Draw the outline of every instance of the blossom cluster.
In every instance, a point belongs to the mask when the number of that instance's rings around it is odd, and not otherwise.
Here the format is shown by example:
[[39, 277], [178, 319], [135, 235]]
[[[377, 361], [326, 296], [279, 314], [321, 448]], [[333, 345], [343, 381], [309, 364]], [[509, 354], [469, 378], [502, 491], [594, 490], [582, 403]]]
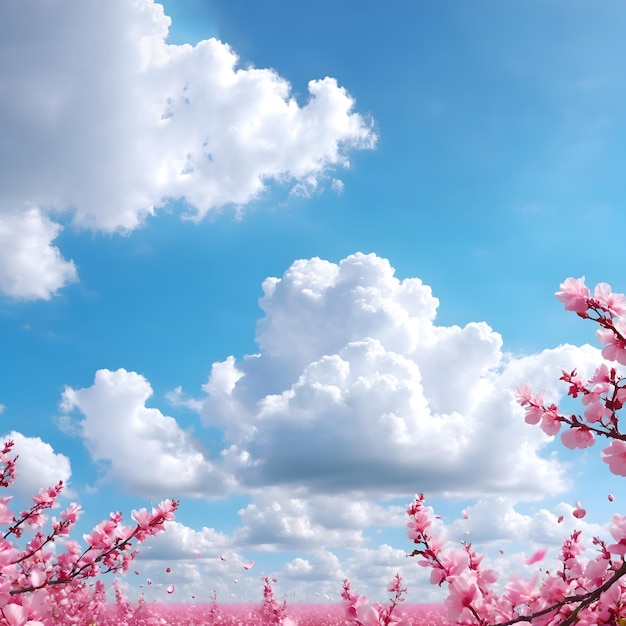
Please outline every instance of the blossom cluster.
[[[564, 540], [559, 557], [560, 565], [556, 570], [537, 573], [528, 581], [514, 576], [505, 584], [502, 594], [496, 591], [497, 573], [482, 566], [483, 557], [475, 552], [470, 543], [462, 543], [460, 548], [449, 548], [446, 537], [433, 531], [434, 514], [426, 505], [424, 497], [420, 493], [408, 507], [408, 537], [416, 546], [411, 556], [419, 557], [419, 565], [431, 569], [430, 583], [447, 586], [448, 595], [445, 601], [449, 620], [457, 625], [504, 626], [522, 622], [540, 626], [565, 626], [571, 624], [624, 626], [626, 622], [626, 516], [614, 514], [608, 528], [615, 542], [609, 543], [594, 537], [595, 556], [585, 559], [581, 533], [577, 530]], [[544, 392], [534, 393], [528, 384], [517, 389], [516, 399], [525, 410], [525, 422], [540, 427], [547, 435], [555, 436], [564, 428], [560, 440], [570, 449], [591, 447], [600, 436], [611, 441], [601, 452], [601, 457], [613, 474], [626, 476], [626, 434], [621, 432], [618, 413], [626, 402], [626, 381], [616, 367], [601, 362], [589, 380], [583, 380], [575, 371], [563, 372], [560, 379], [568, 384], [568, 397], [580, 399], [585, 410], [579, 415], [563, 414], [555, 404], [545, 403]], [[603, 345], [602, 357], [626, 366], [626, 296], [613, 293], [608, 283], [598, 284], [592, 295], [582, 279], [567, 278], [556, 295], [568, 310], [599, 325], [596, 336]], [[543, 549], [526, 561], [531, 564], [542, 560], [547, 550]], [[573, 516], [580, 518], [586, 514], [578, 502]]]
[[[165, 530], [165, 522], [173, 519], [179, 502], [172, 500], [165, 500], [150, 512], [145, 509], [131, 512], [136, 526], [124, 526], [121, 513], [113, 513], [84, 536], [86, 547], [68, 537], [82, 511], [78, 504], [72, 503], [56, 517], [49, 519], [45, 512], [55, 506], [64, 486], [61, 480], [56, 486], [42, 489], [34, 496], [31, 508], [16, 515], [9, 507], [12, 496], [0, 497], [0, 525], [7, 529], [0, 537], [0, 626], [42, 626], [50, 624], [77, 623], [79, 615], [93, 619], [106, 603], [104, 585], [99, 581], [95, 584], [88, 584], [91, 579], [108, 572], [125, 573], [137, 554], [135, 545]], [[14, 443], [8, 440], [0, 453], [0, 486], [9, 487], [15, 478], [17, 457], [12, 455]], [[19, 540], [27, 528], [32, 537], [21, 547]]]

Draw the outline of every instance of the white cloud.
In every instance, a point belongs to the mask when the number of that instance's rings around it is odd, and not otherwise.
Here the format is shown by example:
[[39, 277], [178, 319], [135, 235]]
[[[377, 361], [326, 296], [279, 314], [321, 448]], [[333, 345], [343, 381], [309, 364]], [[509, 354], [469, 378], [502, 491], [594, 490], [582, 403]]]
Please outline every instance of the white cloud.
[[68, 484], [71, 474], [70, 460], [65, 455], [55, 452], [51, 445], [43, 441], [38, 437], [28, 437], [16, 431], [1, 436], [0, 441], [4, 442], [10, 440], [14, 441], [13, 452], [19, 456], [16, 465], [16, 479], [11, 488], [12, 492], [29, 501], [31, 497], [38, 493], [39, 489], [54, 486], [61, 480], [64, 484], [62, 495], [66, 497], [72, 497], [73, 493]]
[[167, 523], [167, 532], [152, 537], [142, 544], [141, 553], [141, 559], [194, 559], [199, 558], [217, 561], [232, 545], [232, 539], [212, 528], [204, 527], [200, 530], [195, 530], [176, 521]]
[[[534, 499], [566, 489], [569, 475], [558, 458], [541, 456], [548, 439], [539, 429], [525, 425], [521, 408], [515, 402], [511, 391], [525, 381], [550, 389], [554, 399], [566, 389], [557, 382], [561, 368], [589, 370], [600, 355], [592, 347], [563, 346], [521, 359], [503, 355], [501, 336], [483, 322], [446, 327], [434, 324], [438, 303], [430, 288], [415, 278], [398, 281], [389, 262], [374, 255], [355, 254], [336, 264], [316, 258], [294, 262], [281, 278], [267, 278], [260, 303], [265, 313], [256, 330], [260, 353], [235, 361], [232, 357], [213, 367], [201, 413], [205, 425], [222, 428], [232, 445], [226, 456], [238, 457], [237, 479], [249, 488], [273, 485], [304, 487], [312, 494], [355, 492], [388, 498], [424, 490], [430, 494], [476, 496], [514, 494], [515, 498]], [[227, 393], [218, 390], [224, 372], [230, 372]]]
[[[13, 297], [46, 298], [77, 276], [74, 267], [52, 244], [61, 227], [54, 220], [60, 211], [71, 211], [73, 226], [110, 232], [134, 230], [171, 199], [184, 198], [194, 220], [230, 205], [238, 210], [262, 193], [270, 180], [310, 190], [331, 179], [334, 168], [349, 166], [348, 152], [354, 148], [372, 147], [376, 139], [371, 127], [354, 109], [355, 101], [330, 77], [308, 82], [309, 100], [298, 104], [287, 81], [272, 70], [238, 66], [238, 57], [227, 44], [210, 38], [194, 46], [166, 44], [170, 20], [153, 0], [90, 0], [52, 4], [42, 0], [28, 0], [6, 4], [0, 29], [1, 116], [3, 184], [0, 194], [0, 241], [13, 241], [10, 250], [2, 246], [0, 288]], [[40, 275], [32, 272], [33, 266], [46, 268]]]
[[94, 460], [103, 463], [105, 472], [104, 480], [116, 482], [122, 489], [148, 497], [168, 497], [185, 495], [215, 497], [234, 487], [234, 481], [226, 476], [202, 450], [199, 443], [180, 427], [173, 418], [162, 414], [159, 410], [144, 406], [152, 394], [152, 389], [145, 377], [122, 369], [116, 371], [99, 370], [91, 387], [77, 390], [67, 387], [64, 392], [61, 408], [66, 414], [77, 408], [84, 416], [80, 425], [83, 438]]
[[312, 495], [303, 489], [298, 490], [268, 487], [251, 493], [252, 502], [239, 511], [242, 524], [233, 534], [234, 545], [243, 548], [270, 550], [312, 550], [330, 546], [339, 546], [351, 548], [366, 544], [369, 540], [363, 535], [366, 529], [380, 525], [405, 524], [405, 512], [399, 507], [385, 507], [363, 500], [341, 496]]
[[65, 260], [57, 247], [51, 245], [61, 228], [36, 207], [27, 207], [21, 212], [3, 212], [0, 203], [0, 290], [15, 298], [33, 299], [37, 298], [48, 299], [67, 283], [77, 279], [77, 273], [73, 262]]

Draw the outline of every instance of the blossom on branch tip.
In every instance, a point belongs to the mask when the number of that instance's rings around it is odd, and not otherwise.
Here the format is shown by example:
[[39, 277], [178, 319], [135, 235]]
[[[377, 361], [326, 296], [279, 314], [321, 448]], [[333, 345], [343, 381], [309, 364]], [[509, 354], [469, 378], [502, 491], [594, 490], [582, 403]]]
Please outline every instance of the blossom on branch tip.
[[609, 284], [605, 283], [600, 283], [595, 287], [593, 299], [595, 304], [600, 308], [611, 314], [619, 317], [626, 313], [626, 297], [622, 294], [613, 293]]
[[578, 279], [568, 278], [560, 285], [561, 291], [554, 293], [558, 300], [564, 303], [566, 310], [578, 313], [585, 313], [589, 307], [590, 293], [589, 289], [584, 285], [585, 278], [582, 277]]

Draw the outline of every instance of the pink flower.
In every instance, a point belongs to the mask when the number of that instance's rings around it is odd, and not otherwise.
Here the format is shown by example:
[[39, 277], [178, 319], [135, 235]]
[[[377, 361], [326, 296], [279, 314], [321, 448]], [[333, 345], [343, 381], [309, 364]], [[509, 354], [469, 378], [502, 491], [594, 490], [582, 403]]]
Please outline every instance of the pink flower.
[[474, 617], [468, 607], [477, 608], [474, 604], [480, 602], [480, 594], [477, 584], [466, 576], [459, 576], [452, 581], [449, 587], [449, 595], [444, 602], [448, 610], [448, 618], [451, 622], [457, 620], [457, 623], [464, 623], [465, 619]]
[[356, 610], [356, 617], [359, 623], [365, 626], [380, 626], [380, 619], [378, 611], [370, 605], [360, 605]]
[[81, 513], [81, 506], [73, 502], [65, 511], [60, 514], [61, 520], [66, 521], [72, 524], [76, 522], [78, 518]]
[[144, 529], [148, 528], [153, 518], [152, 514], [149, 513], [146, 508], [143, 508], [138, 511], [136, 510], [132, 510], [131, 515], [132, 519], [136, 522], [140, 529]]
[[592, 378], [589, 379], [589, 383], [609, 383], [611, 379], [610, 374], [608, 367], [605, 363], [601, 363], [596, 369]]
[[594, 290], [594, 300], [600, 308], [613, 315], [618, 316], [622, 316], [626, 311], [626, 297], [622, 294], [613, 294], [610, 285], [606, 283], [599, 283]]
[[565, 310], [572, 311], [578, 313], [585, 313], [589, 307], [590, 291], [585, 285], [584, 280], [584, 276], [578, 279], [568, 278], [560, 285], [561, 291], [555, 293], [556, 298], [565, 304]]
[[595, 442], [595, 438], [592, 432], [584, 426], [572, 428], [563, 432], [561, 436], [562, 443], [569, 449], [584, 448], [592, 446]]
[[[600, 329], [596, 331], [596, 336], [600, 342], [605, 345], [602, 351], [602, 356], [609, 361], [616, 361], [622, 365], [626, 365], [626, 341], [618, 337], [612, 329]], [[626, 336], [626, 325], [618, 320], [615, 324], [615, 328], [622, 336]]]
[[607, 546], [607, 549], [614, 554], [619, 554], [623, 556], [626, 554], [626, 516], [614, 514], [609, 527], [611, 534], [618, 543]]
[[535, 402], [532, 393], [532, 388], [530, 384], [524, 383], [518, 387], [515, 393], [516, 401], [522, 406], [527, 406], [525, 405]]
[[609, 465], [609, 470], [614, 474], [621, 476], [626, 476], [626, 442], [619, 440], [613, 440], [609, 446], [601, 451], [602, 460]]
[[559, 415], [555, 406], [552, 406], [542, 414], [540, 428], [548, 435], [553, 436], [557, 434], [561, 427], [561, 420]]
[[583, 414], [589, 423], [593, 423], [601, 421], [606, 417], [611, 417], [611, 411], [607, 409], [603, 403], [599, 401], [591, 402]]
[[516, 576], [511, 576], [511, 577], [505, 588], [505, 597], [510, 601], [513, 606], [529, 603], [537, 596], [537, 591], [534, 589], [539, 575], [535, 575], [531, 580], [524, 580]]

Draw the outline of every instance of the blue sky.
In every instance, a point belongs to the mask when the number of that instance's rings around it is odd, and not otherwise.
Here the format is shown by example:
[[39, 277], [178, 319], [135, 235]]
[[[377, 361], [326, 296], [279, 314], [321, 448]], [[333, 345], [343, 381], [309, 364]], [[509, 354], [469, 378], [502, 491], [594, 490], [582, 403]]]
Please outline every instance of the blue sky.
[[[67, 480], [71, 498], [85, 506], [84, 530], [117, 508], [125, 512], [169, 496], [182, 499], [177, 526], [145, 550], [132, 586], [152, 577], [151, 597], [164, 598], [158, 583], [176, 583], [178, 600], [207, 599], [214, 588], [221, 599], [261, 598], [260, 573], [276, 575], [279, 589], [305, 601], [338, 595], [344, 575], [359, 589], [378, 598], [397, 569], [413, 589], [411, 600], [438, 599], [415, 564], [406, 561], [403, 507], [417, 491], [425, 491], [459, 539], [468, 531], [490, 554], [506, 548], [502, 571], [521, 568], [521, 554], [544, 544], [556, 551], [577, 498], [590, 510], [578, 526], [597, 533], [620, 502], [619, 486], [599, 461], [599, 447], [574, 455], [527, 425], [511, 400], [510, 389], [527, 380], [557, 395], [560, 368], [593, 367], [593, 328], [564, 311], [552, 295], [566, 276], [582, 276], [626, 291], [622, 257], [624, 132], [623, 5], [616, 2], [424, 2], [324, 1], [315, 3], [176, 0], [157, 5], [147, 0], [48, 4], [32, 0], [6, 5], [0, 25], [3, 183], [0, 192], [0, 417], [6, 434], [17, 432], [25, 461], [17, 492], [26, 496], [38, 481]], [[617, 494], [611, 509], [605, 499], [609, 490]], [[564, 511], [563, 527], [551, 522]]]

